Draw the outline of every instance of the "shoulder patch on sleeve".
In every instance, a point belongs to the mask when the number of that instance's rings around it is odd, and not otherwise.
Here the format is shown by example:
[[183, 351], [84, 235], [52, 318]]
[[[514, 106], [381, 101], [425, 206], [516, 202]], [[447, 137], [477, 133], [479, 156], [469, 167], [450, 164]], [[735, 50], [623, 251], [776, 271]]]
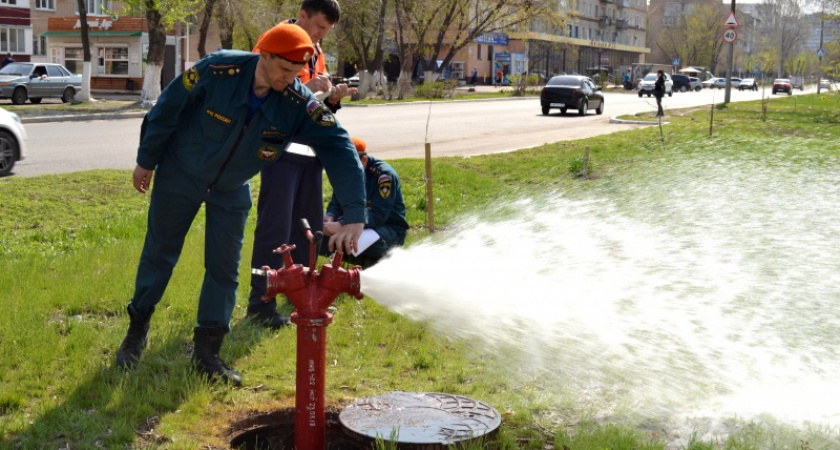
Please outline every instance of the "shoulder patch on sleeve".
[[388, 199], [392, 191], [392, 179], [390, 175], [384, 174], [378, 178], [378, 189], [380, 196], [384, 199]]
[[182, 78], [182, 83], [184, 87], [187, 91], [191, 91], [193, 87], [197, 84], [200, 78], [198, 71], [194, 66], [183, 72]]
[[308, 115], [318, 124], [324, 127], [328, 127], [335, 126], [336, 122], [334, 115], [324, 104], [317, 100], [312, 100], [307, 103], [306, 111]]

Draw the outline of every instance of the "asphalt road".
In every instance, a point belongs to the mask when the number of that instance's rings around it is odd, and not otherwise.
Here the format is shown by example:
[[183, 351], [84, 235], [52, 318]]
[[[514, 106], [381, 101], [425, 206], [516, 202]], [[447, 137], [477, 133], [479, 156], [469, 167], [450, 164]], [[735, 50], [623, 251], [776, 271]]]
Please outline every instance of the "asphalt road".
[[[657, 110], [654, 98], [640, 98], [633, 92], [607, 92], [605, 100], [606, 110], [602, 116], [591, 111], [585, 116], [578, 116], [574, 110], [563, 116], [555, 109], [547, 116], [542, 116], [538, 98], [405, 103], [369, 106], [348, 105], [337, 114], [338, 119], [351, 133], [367, 140], [370, 153], [386, 160], [424, 157], [426, 141], [430, 143], [432, 156], [464, 156], [513, 151], [559, 141], [579, 139], [639, 127], [644, 125], [610, 123], [610, 117]], [[25, 124], [29, 137], [27, 158], [16, 165], [12, 176], [34, 176], [102, 168], [134, 169], [141, 119], [121, 119]], [[704, 90], [700, 92], [677, 93], [664, 99], [666, 114], [669, 109], [693, 107], [723, 102], [724, 90]], [[732, 91], [732, 101], [761, 99], [762, 92]]]

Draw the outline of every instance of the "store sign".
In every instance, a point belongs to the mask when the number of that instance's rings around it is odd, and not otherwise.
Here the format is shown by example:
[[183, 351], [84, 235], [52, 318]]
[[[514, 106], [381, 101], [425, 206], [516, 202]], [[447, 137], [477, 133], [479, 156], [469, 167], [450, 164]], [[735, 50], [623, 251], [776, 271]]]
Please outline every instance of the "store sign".
[[485, 33], [480, 35], [476, 36], [474, 42], [479, 43], [495, 45], [508, 45], [509, 39], [507, 35], [502, 33]]
[[[99, 19], [92, 20], [88, 20], [87, 23], [89, 28], [95, 28], [101, 30], [107, 30], [111, 28], [113, 24], [113, 20], [103, 19], [101, 21], [101, 23]], [[81, 21], [77, 20], [73, 28], [76, 29], [81, 29]]]

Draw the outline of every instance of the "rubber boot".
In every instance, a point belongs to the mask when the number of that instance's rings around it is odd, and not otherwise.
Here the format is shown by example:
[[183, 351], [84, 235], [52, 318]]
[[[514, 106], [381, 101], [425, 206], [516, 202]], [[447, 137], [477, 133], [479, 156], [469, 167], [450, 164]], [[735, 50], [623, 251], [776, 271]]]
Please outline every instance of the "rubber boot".
[[234, 384], [236, 386], [241, 386], [241, 375], [221, 360], [219, 356], [219, 352], [223, 342], [224, 337], [227, 332], [227, 328], [218, 328], [196, 327], [194, 330], [194, 351], [192, 359], [198, 371], [210, 378], [220, 378], [222, 381]]
[[130, 320], [128, 331], [123, 341], [116, 354], [116, 364], [119, 369], [129, 369], [133, 367], [139, 359], [142, 352], [148, 344], [148, 335], [151, 313], [148, 316], [144, 317], [129, 303], [127, 310]]

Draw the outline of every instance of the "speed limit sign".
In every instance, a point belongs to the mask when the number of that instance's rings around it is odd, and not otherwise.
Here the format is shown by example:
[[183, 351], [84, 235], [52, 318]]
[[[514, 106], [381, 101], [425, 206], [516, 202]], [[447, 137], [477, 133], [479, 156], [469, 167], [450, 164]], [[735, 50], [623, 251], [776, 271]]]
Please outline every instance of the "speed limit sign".
[[730, 29], [726, 29], [723, 33], [723, 40], [727, 43], [733, 43], [737, 38], [737, 33], [735, 29], [729, 28]]

